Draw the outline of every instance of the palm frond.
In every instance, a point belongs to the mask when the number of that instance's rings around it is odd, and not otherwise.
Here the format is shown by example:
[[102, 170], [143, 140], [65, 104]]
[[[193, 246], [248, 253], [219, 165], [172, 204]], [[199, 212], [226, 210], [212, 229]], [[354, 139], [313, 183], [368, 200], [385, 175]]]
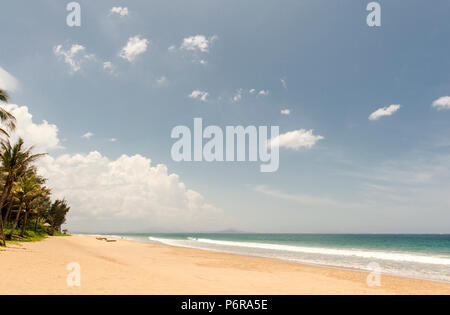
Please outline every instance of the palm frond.
[[1, 107], [0, 108], [0, 121], [4, 124], [5, 124], [8, 130], [14, 131], [16, 127], [16, 120], [15, 116], [5, 109]]
[[1, 89], [0, 90], [0, 101], [7, 103], [9, 100], [9, 95], [5, 90]]

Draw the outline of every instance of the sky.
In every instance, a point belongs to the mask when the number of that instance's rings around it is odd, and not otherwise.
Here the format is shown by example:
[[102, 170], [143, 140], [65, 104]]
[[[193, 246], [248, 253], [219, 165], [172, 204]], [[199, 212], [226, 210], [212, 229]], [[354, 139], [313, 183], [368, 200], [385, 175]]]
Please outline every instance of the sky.
[[[68, 27], [66, 6], [70, 1], [45, 0], [33, 1], [16, 0], [3, 3], [0, 24], [0, 86], [11, 94], [11, 104], [5, 105], [18, 119], [18, 129], [13, 138], [22, 137], [38, 151], [50, 154], [39, 162], [39, 172], [46, 177], [56, 199], [65, 197], [72, 206], [67, 225], [72, 232], [205, 232], [232, 229], [248, 232], [287, 233], [450, 233], [450, 36], [450, 1], [381, 1], [381, 27], [369, 27], [366, 22], [368, 1], [335, 0], [325, 1], [302, 0], [234, 1], [187, 0], [123, 1], [78, 1], [81, 9], [81, 26]], [[193, 118], [202, 118], [205, 126], [280, 126], [280, 166], [277, 172], [261, 174], [258, 162], [175, 162], [171, 156], [171, 130], [179, 124], [193, 128]]]

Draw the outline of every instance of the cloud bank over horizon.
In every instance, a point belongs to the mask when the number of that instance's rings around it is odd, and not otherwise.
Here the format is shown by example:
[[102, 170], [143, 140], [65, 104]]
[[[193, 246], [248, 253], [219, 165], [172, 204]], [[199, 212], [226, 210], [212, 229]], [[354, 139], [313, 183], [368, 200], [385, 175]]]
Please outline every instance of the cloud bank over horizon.
[[89, 231], [193, 231], [205, 231], [216, 230], [227, 227], [223, 211], [206, 202], [204, 197], [199, 193], [186, 187], [177, 174], [170, 174], [166, 165], [162, 164], [152, 166], [150, 159], [140, 155], [129, 156], [124, 154], [115, 160], [111, 160], [97, 151], [86, 154], [62, 155], [56, 158], [51, 156], [44, 157], [38, 164], [38, 170], [40, 174], [48, 178], [48, 184], [56, 198], [66, 198], [71, 206], [69, 226], [72, 230], [84, 232]]
[[[47, 186], [52, 190], [54, 198], [66, 198], [71, 206], [68, 223], [69, 230], [82, 232], [109, 231], [150, 231], [212, 231], [227, 228], [229, 221], [222, 210], [208, 203], [200, 193], [190, 189], [182, 182], [177, 174], [171, 174], [165, 164], [152, 165], [152, 160], [139, 154], [130, 156], [125, 154], [113, 161], [96, 150], [86, 154], [82, 153], [55, 155], [53, 150], [62, 149], [57, 126], [46, 121], [35, 123], [28, 107], [9, 104], [4, 107], [17, 118], [17, 129], [12, 135], [11, 141], [15, 141], [21, 136], [27, 145], [35, 145], [35, 153], [51, 151], [52, 153], [42, 158], [36, 163], [40, 175], [48, 178]], [[90, 138], [93, 134], [88, 132], [89, 136], [84, 138]]]

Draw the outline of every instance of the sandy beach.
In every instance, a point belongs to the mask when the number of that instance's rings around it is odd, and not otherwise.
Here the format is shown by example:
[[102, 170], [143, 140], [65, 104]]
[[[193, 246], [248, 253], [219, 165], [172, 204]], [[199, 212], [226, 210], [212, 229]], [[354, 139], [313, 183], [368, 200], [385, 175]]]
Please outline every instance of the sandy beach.
[[[68, 237], [52, 237], [40, 242], [11, 245], [5, 249], [0, 249], [0, 267], [3, 272], [0, 281], [0, 294], [381, 294], [450, 294], [450, 284], [387, 276], [381, 276], [381, 286], [373, 288], [366, 285], [367, 273], [361, 272], [310, 266], [276, 260], [238, 256], [230, 254], [205, 251], [120, 240], [108, 243], [89, 236], [72, 236]], [[81, 266], [81, 287], [69, 287], [66, 281], [68, 274], [67, 265], [74, 262]]]

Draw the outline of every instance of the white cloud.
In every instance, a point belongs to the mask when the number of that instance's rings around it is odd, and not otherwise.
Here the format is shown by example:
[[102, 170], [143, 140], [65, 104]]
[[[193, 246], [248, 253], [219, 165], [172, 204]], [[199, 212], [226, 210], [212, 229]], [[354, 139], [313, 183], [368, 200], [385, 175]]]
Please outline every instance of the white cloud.
[[71, 73], [75, 73], [81, 69], [81, 65], [86, 61], [95, 59], [95, 55], [86, 53], [86, 49], [84, 46], [77, 44], [73, 44], [68, 50], [64, 50], [62, 45], [55, 46], [53, 50], [54, 54], [58, 57], [63, 58], [64, 62], [69, 65]]
[[111, 142], [115, 142], [118, 140], [115, 138], [110, 138], [109, 141]]
[[50, 124], [45, 120], [38, 124], [33, 121], [33, 117], [29, 112], [27, 106], [20, 106], [12, 104], [9, 104], [3, 107], [15, 116], [17, 121], [16, 123], [17, 127], [15, 132], [11, 134], [12, 141], [16, 141], [19, 137], [23, 138], [27, 146], [35, 146], [35, 152], [46, 152], [47, 150], [58, 149], [62, 148], [58, 135], [58, 129], [56, 125]]
[[130, 231], [162, 229], [176, 231], [215, 229], [223, 228], [225, 222], [222, 211], [207, 203], [202, 195], [195, 191], [187, 189], [185, 185], [176, 174], [169, 174], [166, 165], [160, 164], [155, 166], [151, 166], [151, 160], [140, 155], [129, 156], [124, 154], [116, 160], [111, 160], [97, 152], [92, 152], [86, 155], [63, 155], [56, 158], [49, 156], [42, 159], [39, 163], [39, 173], [48, 178], [48, 184], [55, 198], [66, 198], [71, 206], [71, 210], [69, 214], [69, 228], [77, 230], [92, 230], [98, 232], [104, 230], [121, 231]]
[[8, 91], [14, 92], [17, 89], [18, 85], [18, 80], [4, 69], [1, 66], [0, 68], [0, 88], [5, 90]]
[[119, 56], [131, 62], [133, 62], [136, 58], [138, 56], [143, 53], [147, 51], [148, 46], [149, 42], [147, 39], [143, 38], [142, 39], [140, 35], [136, 35], [138, 36], [130, 37], [125, 47], [123, 48], [119, 54]]
[[108, 61], [103, 63], [103, 67], [105, 70], [109, 70], [113, 68], [113, 66], [112, 62]]
[[198, 90], [195, 90], [188, 96], [189, 98], [198, 99], [204, 102], [206, 101], [209, 94], [210, 93]]
[[110, 11], [110, 15], [115, 14], [117, 14], [121, 16], [127, 16], [129, 13], [129, 11], [127, 7], [113, 7]]
[[169, 82], [169, 80], [164, 76], [159, 77], [161, 78], [156, 79], [156, 84], [159, 86], [167, 86]]
[[180, 49], [191, 51], [209, 52], [210, 45], [216, 40], [218, 39], [218, 38], [217, 34], [209, 38], [207, 38], [203, 35], [195, 35], [197, 36], [192, 36], [184, 39], [182, 44], [181, 45]]
[[[86, 155], [79, 154], [56, 156], [48, 155], [40, 159], [37, 163], [39, 173], [48, 179], [47, 186], [51, 188], [53, 198], [66, 198], [71, 206], [68, 223], [70, 229], [77, 231], [99, 232], [106, 230], [117, 232], [121, 230], [125, 232], [139, 230], [149, 232], [149, 228], [170, 231], [202, 231], [221, 230], [230, 226], [229, 219], [224, 216], [223, 211], [207, 203], [202, 195], [195, 191], [188, 189], [176, 174], [169, 174], [166, 165], [151, 166], [151, 160], [140, 155], [129, 156], [123, 155], [115, 160], [111, 160], [97, 152], [92, 152]], [[35, 153], [45, 152], [49, 149], [60, 148], [57, 127], [44, 121], [40, 124], [34, 123], [27, 107], [9, 104], [4, 107], [17, 117], [17, 129], [12, 138], [23, 137], [27, 146], [35, 145]], [[115, 141], [114, 137], [109, 141]]]
[[281, 78], [280, 80], [282, 84], [282, 86], [285, 88], [283, 89], [287, 89], [287, 82], [286, 78]]
[[390, 105], [390, 106], [378, 109], [369, 116], [369, 120], [374, 121], [379, 119], [382, 117], [387, 116], [391, 116], [401, 108], [401, 105]]
[[269, 90], [260, 90], [259, 92], [255, 89], [253, 88], [249, 90], [249, 94], [254, 95], [256, 94], [262, 96], [268, 96], [270, 94]]
[[95, 135], [91, 132], [88, 132], [86, 133], [83, 135], [82, 134], [82, 138], [89, 139]]
[[284, 115], [290, 115], [291, 113], [292, 112], [288, 109], [283, 109], [282, 111], [281, 109], [281, 114]]
[[116, 73], [116, 69], [115, 65], [111, 62], [109, 61], [105, 61], [107, 62], [103, 62], [103, 69], [111, 74], [115, 74]]
[[176, 46], [175, 45], [171, 45], [170, 47], [169, 45], [168, 51], [171, 52], [175, 51], [176, 50]]
[[434, 101], [432, 104], [433, 107], [438, 109], [439, 110], [446, 109], [450, 109], [450, 96], [444, 96]]
[[208, 63], [208, 61], [202, 59], [202, 60], [199, 61], [199, 63], [203, 65], [207, 65]]
[[238, 102], [242, 99], [243, 93], [243, 89], [239, 89], [235, 92], [237, 93], [233, 96], [233, 102]]
[[311, 149], [318, 141], [325, 138], [321, 136], [317, 136], [313, 134], [313, 130], [308, 131], [304, 129], [293, 131], [282, 134], [277, 137], [270, 140], [268, 145], [279, 145], [277, 146], [291, 149], [298, 150], [301, 148]]

